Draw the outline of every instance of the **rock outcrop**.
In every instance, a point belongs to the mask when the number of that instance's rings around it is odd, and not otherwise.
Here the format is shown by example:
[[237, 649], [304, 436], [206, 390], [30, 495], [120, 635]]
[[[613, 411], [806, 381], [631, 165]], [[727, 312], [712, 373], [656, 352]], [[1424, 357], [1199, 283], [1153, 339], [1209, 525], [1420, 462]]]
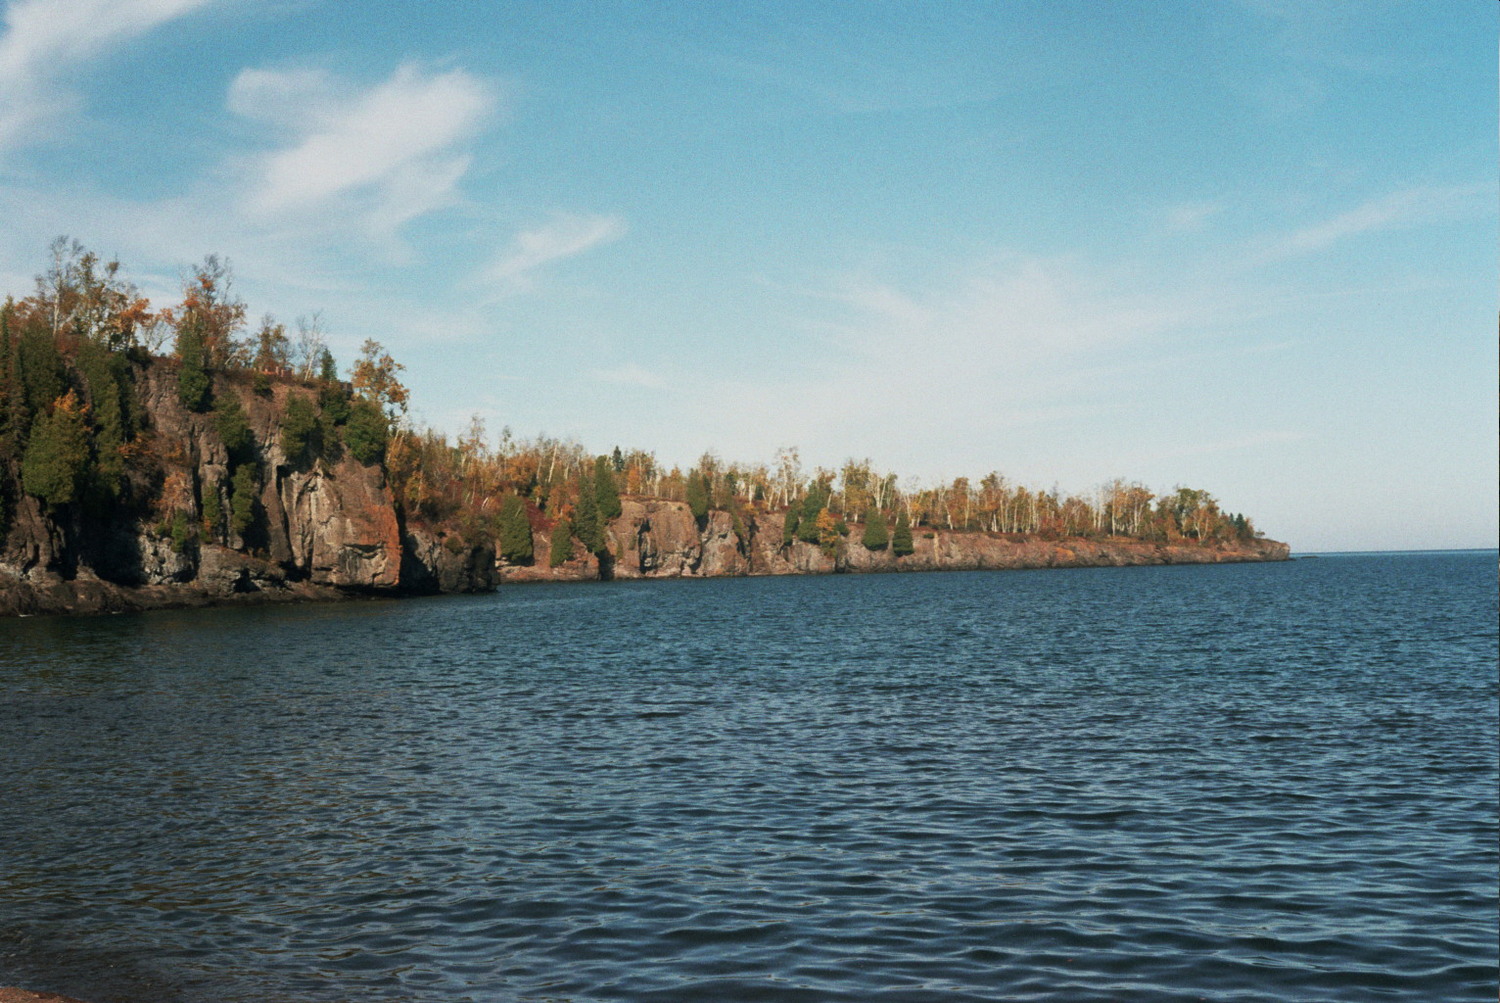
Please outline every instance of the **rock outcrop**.
[[[293, 395], [313, 397], [318, 388], [287, 379], [255, 386], [248, 373], [215, 379], [213, 398], [237, 402], [249, 435], [231, 456], [218, 415], [187, 410], [178, 400], [176, 362], [158, 359], [132, 363], [133, 394], [145, 428], [128, 446], [117, 498], [109, 505], [71, 503], [52, 509], [24, 491], [9, 500], [7, 532], [0, 553], [0, 615], [114, 611], [227, 602], [289, 601], [357, 596], [486, 591], [503, 582], [1098, 566], [1286, 560], [1287, 545], [1261, 539], [1206, 543], [1185, 540], [1157, 543], [1125, 538], [1059, 539], [919, 529], [911, 555], [864, 548], [858, 524], [828, 549], [802, 541], [782, 543], [784, 518], [780, 513], [711, 511], [699, 520], [683, 502], [641, 497], [622, 498], [622, 513], [607, 525], [608, 552], [593, 556], [574, 543], [573, 558], [553, 569], [544, 559], [518, 567], [497, 559], [493, 542], [439, 527], [405, 523], [379, 464], [361, 463], [328, 431], [328, 441], [287, 456], [281, 425]], [[550, 554], [549, 523], [538, 515], [533, 541], [536, 554]]]
[[146, 429], [131, 447], [119, 500], [106, 511], [86, 514], [76, 505], [52, 512], [30, 494], [16, 497], [0, 559], [0, 615], [67, 612], [103, 612], [226, 602], [291, 601], [414, 592], [472, 591], [493, 588], [496, 578], [493, 548], [482, 546], [451, 547], [423, 527], [403, 525], [380, 465], [361, 463], [334, 444], [309, 457], [287, 458], [283, 449], [280, 424], [289, 394], [312, 395], [313, 389], [285, 380], [258, 394], [246, 379], [217, 378], [213, 394], [237, 399], [250, 429], [251, 445], [241, 464], [254, 464], [257, 484], [251, 525], [240, 535], [221, 514], [218, 532], [205, 532], [205, 508], [230, 511], [232, 461], [212, 414], [191, 412], [178, 403], [175, 364], [159, 359], [133, 368], [135, 395], [144, 414]]
[[608, 527], [611, 556], [603, 566], [593, 555], [582, 555], [557, 568], [500, 564], [497, 577], [504, 582], [614, 578], [619, 579], [1089, 567], [1282, 561], [1290, 557], [1287, 544], [1264, 539], [1206, 542], [1183, 540], [1159, 543], [1127, 538], [1049, 540], [1031, 536], [923, 529], [915, 535], [913, 554], [897, 557], [891, 549], [869, 550], [860, 544], [862, 527], [854, 524], [831, 553], [804, 540], [783, 544], [784, 515], [764, 512], [742, 523], [743, 534], [737, 531], [731, 514], [712, 510], [700, 527], [685, 503], [656, 499], [623, 498], [622, 513]]

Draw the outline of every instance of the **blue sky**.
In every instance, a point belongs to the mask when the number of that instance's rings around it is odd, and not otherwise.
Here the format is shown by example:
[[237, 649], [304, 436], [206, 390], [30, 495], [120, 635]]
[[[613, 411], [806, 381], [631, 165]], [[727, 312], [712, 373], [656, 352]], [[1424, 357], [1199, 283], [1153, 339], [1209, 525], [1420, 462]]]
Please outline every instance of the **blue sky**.
[[342, 363], [372, 336], [405, 363], [419, 421], [456, 433], [477, 413], [496, 431], [574, 437], [593, 450], [638, 446], [686, 466], [708, 449], [727, 459], [771, 462], [778, 447], [797, 444], [808, 467], [859, 457], [925, 482], [997, 470], [1016, 483], [1084, 492], [1118, 475], [1157, 488], [1200, 486], [1300, 551], [1497, 545], [1497, 5], [1476, 0], [1434, 2], [564, 3], [362, 5], [281, 0], [23, 0], [6, 4], [0, 36], [0, 289], [26, 294], [60, 233], [122, 261], [130, 278], [165, 306], [187, 268], [211, 251], [229, 259], [252, 315], [320, 315]]

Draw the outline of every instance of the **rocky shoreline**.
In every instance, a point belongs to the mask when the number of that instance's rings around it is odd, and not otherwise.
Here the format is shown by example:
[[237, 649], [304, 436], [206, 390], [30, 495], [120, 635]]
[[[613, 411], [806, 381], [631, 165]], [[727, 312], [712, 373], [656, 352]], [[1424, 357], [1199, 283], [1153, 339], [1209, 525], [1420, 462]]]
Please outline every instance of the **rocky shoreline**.
[[[736, 529], [728, 512], [710, 512], [700, 525], [683, 502], [626, 497], [621, 515], [608, 524], [609, 549], [606, 555], [581, 554], [555, 568], [540, 562], [513, 565], [497, 558], [491, 545], [454, 544], [453, 538], [415, 529], [402, 533], [399, 546], [388, 540], [383, 520], [342, 520], [343, 528], [322, 546], [327, 555], [298, 577], [283, 565], [218, 546], [200, 546], [192, 556], [191, 575], [180, 580], [112, 581], [84, 564], [71, 579], [55, 568], [22, 570], [0, 563], [0, 615], [93, 614], [224, 605], [310, 602], [490, 591], [499, 586], [534, 582], [992, 570], [1141, 566], [1282, 561], [1290, 558], [1287, 544], [1263, 539], [1227, 542], [1152, 542], [1126, 538], [1048, 540], [1031, 536], [935, 530], [917, 533], [912, 554], [898, 557], [888, 549], [870, 550], [859, 544], [858, 526], [831, 551], [803, 541], [782, 542], [782, 514], [761, 514]], [[537, 549], [546, 553], [549, 541], [543, 529]], [[360, 525], [378, 530], [372, 534], [357, 530]]]

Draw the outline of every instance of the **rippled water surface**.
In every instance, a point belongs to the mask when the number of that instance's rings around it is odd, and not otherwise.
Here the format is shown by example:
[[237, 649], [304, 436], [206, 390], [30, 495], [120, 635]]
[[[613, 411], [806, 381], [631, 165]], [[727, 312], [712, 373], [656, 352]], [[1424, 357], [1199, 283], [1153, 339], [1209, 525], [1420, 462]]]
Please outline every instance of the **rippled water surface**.
[[0, 981], [110, 1001], [209, 1003], [363, 1001], [1495, 1000], [1497, 991], [1497, 556], [1491, 553], [1335, 557], [1266, 565], [510, 587], [488, 597], [0, 622]]

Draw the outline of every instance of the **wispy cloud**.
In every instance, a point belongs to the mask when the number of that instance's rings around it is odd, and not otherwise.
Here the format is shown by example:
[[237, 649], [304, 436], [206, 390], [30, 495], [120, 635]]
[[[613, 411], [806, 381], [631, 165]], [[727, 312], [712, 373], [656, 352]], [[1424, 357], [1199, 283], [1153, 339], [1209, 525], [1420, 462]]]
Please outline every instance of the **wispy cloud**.
[[77, 108], [80, 98], [66, 83], [84, 63], [193, 10], [207, 5], [212, 0], [21, 0], [6, 8], [3, 33], [0, 37], [0, 152], [27, 142], [44, 122]]
[[511, 288], [524, 284], [531, 273], [546, 264], [583, 253], [595, 247], [621, 238], [627, 230], [624, 220], [617, 216], [564, 214], [556, 216], [544, 224], [520, 232], [505, 251], [485, 269], [482, 278], [488, 282]]
[[471, 156], [461, 149], [496, 108], [497, 98], [489, 84], [461, 70], [430, 74], [408, 63], [380, 83], [362, 90], [325, 72], [304, 70], [244, 70], [231, 87], [228, 107], [239, 115], [266, 123], [292, 138], [289, 144], [252, 160], [250, 210], [261, 217], [304, 217], [308, 213], [337, 212], [342, 218], [357, 218], [374, 237], [391, 237], [404, 223], [456, 201], [459, 182], [469, 169]]
[[1167, 210], [1165, 220], [1168, 229], [1177, 232], [1198, 232], [1206, 229], [1212, 219], [1220, 214], [1224, 208], [1223, 203], [1210, 201], [1195, 201], [1172, 206]]
[[1493, 190], [1479, 185], [1441, 187], [1417, 187], [1399, 190], [1371, 200], [1330, 218], [1295, 231], [1273, 250], [1271, 257], [1291, 256], [1320, 251], [1349, 238], [1372, 232], [1453, 219], [1481, 210], [1481, 204], [1487, 196], [1493, 200]]

